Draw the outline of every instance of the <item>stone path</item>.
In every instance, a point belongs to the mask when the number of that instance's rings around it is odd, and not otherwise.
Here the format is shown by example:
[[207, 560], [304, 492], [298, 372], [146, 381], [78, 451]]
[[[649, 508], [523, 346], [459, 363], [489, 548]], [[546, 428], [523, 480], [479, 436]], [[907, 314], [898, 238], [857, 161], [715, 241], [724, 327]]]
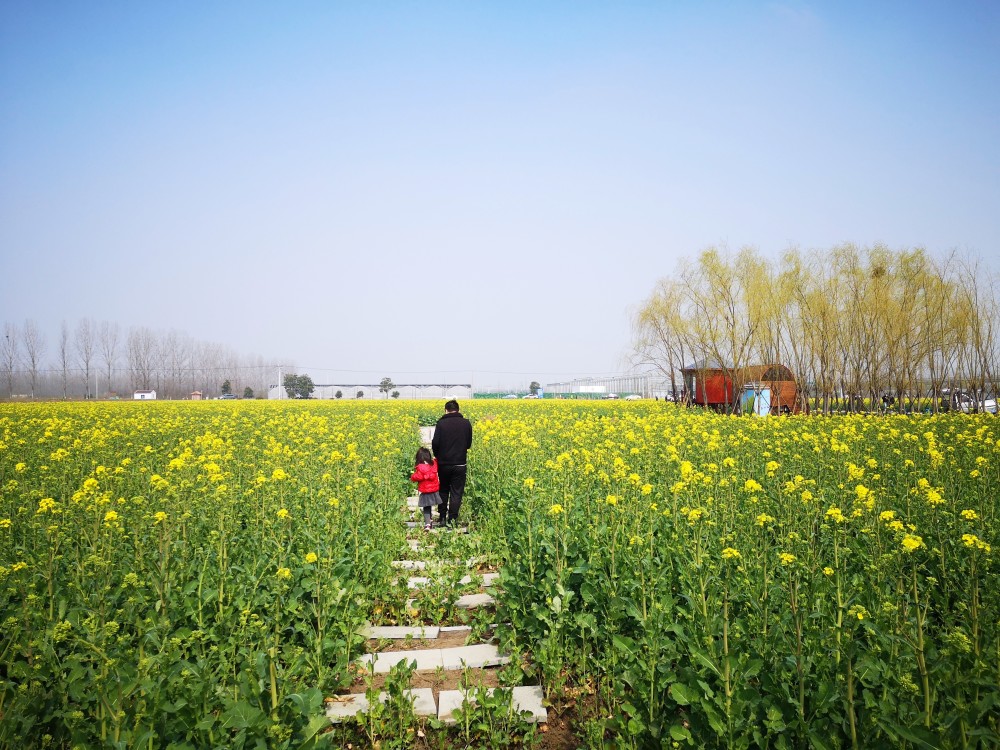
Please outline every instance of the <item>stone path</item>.
[[[364, 633], [370, 645], [379, 647], [355, 660], [361, 672], [384, 676], [397, 664], [405, 662], [413, 666], [415, 675], [461, 672], [467, 685], [497, 684], [498, 675], [488, 673], [511, 661], [492, 642], [434, 648], [434, 641], [452, 641], [464, 634], [471, 636], [472, 628], [467, 625], [438, 625], [404, 626], [369, 626]], [[437, 557], [437, 545], [421, 545], [423, 531], [416, 497], [407, 498], [402, 522], [408, 526], [408, 549], [425, 559], [393, 561], [392, 565], [403, 575], [417, 571], [422, 575], [407, 575], [407, 590], [417, 591], [443, 580], [453, 580], [460, 568], [475, 568], [477, 560], [444, 560]], [[427, 687], [414, 687], [404, 693], [413, 703], [415, 716], [435, 717], [445, 724], [455, 724], [454, 712], [460, 710], [465, 702], [474, 704], [474, 691], [436, 689]], [[501, 576], [496, 571], [478, 574], [474, 572], [457, 579], [455, 586], [466, 588], [476, 585], [480, 591], [460, 595], [453, 599], [455, 609], [466, 610], [493, 607], [495, 598], [481, 589], [496, 587]], [[539, 686], [488, 688], [488, 695], [500, 690], [510, 692], [513, 711], [530, 713], [529, 723], [547, 722], [547, 711], [543, 703], [543, 689]], [[369, 710], [368, 700], [364, 692], [335, 696], [327, 701], [327, 715], [332, 723], [341, 723]], [[421, 442], [429, 447], [434, 427], [420, 427]], [[468, 532], [463, 529], [433, 529], [443, 534]], [[410, 611], [416, 600], [406, 599], [406, 609]], [[378, 699], [385, 703], [388, 694], [381, 692]]]

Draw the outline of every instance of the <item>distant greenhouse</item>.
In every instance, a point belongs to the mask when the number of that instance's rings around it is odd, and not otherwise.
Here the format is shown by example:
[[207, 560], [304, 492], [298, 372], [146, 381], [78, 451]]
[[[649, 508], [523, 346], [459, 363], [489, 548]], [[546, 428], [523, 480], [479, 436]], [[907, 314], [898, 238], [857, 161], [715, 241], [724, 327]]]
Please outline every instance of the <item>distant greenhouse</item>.
[[568, 381], [548, 384], [544, 386], [544, 393], [547, 398], [605, 398], [612, 395], [620, 397], [635, 396], [646, 398], [672, 398], [669, 382], [661, 377], [648, 374], [632, 374], [630, 375], [619, 375], [600, 378], [579, 378]]
[[[372, 400], [391, 398], [393, 392], [399, 391], [398, 399], [468, 399], [472, 397], [472, 386], [468, 384], [394, 384], [388, 394], [380, 390], [380, 383], [315, 384], [312, 398], [325, 400], [336, 399], [337, 392], [341, 392], [341, 400], [354, 400], [359, 398], [358, 393], [362, 392], [361, 399]], [[284, 388], [272, 385], [268, 389], [268, 399], [289, 399]]]

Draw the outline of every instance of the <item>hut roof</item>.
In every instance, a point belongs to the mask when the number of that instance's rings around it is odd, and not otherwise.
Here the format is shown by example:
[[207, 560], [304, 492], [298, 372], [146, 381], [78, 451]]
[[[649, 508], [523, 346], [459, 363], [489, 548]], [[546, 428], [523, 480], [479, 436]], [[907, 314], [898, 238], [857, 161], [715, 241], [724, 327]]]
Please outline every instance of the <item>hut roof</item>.
[[705, 357], [684, 366], [681, 371], [693, 371], [716, 370], [731, 369], [731, 365], [725, 365], [714, 359]]

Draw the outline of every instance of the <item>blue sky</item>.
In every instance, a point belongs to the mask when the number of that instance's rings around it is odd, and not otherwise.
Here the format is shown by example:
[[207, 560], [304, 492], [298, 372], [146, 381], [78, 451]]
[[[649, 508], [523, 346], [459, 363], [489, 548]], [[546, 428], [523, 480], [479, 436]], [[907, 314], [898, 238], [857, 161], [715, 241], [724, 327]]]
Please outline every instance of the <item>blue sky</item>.
[[844, 241], [969, 252], [997, 268], [1000, 244], [1000, 6], [995, 3], [250, 3], [17, 3], [0, 9], [0, 321], [36, 320], [53, 341], [60, 321], [91, 317], [189, 334], [317, 371], [356, 370], [407, 382], [475, 372], [486, 383], [621, 371], [630, 342], [629, 312], [683, 259], [710, 245], [753, 246], [775, 258], [786, 247], [827, 248]]

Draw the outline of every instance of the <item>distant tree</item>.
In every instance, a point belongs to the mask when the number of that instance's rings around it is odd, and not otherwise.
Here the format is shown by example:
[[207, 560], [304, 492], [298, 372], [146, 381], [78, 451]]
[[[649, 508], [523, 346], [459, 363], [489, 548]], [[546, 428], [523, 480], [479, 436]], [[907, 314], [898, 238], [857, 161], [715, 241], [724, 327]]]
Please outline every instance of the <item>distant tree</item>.
[[299, 375], [293, 374], [288, 374], [284, 376], [283, 385], [289, 397], [294, 398], [309, 399], [314, 390], [314, 384], [310, 376], [306, 374]]
[[356, 399], [360, 399], [364, 397], [364, 391], [362, 390], [358, 390], [356, 394]]
[[126, 352], [133, 389], [151, 389], [156, 369], [158, 351], [157, 338], [155, 333], [147, 327], [139, 326], [130, 329], [126, 341]]
[[68, 398], [68, 387], [70, 356], [70, 341], [69, 330], [67, 322], [63, 319], [60, 329], [60, 335], [58, 343], [58, 350], [59, 362], [61, 370], [61, 377], [62, 395], [64, 401]]
[[0, 343], [2, 347], [2, 364], [7, 385], [8, 397], [13, 397], [13, 384], [15, 369], [19, 359], [19, 333], [16, 324], [5, 323], [4, 335], [5, 337]]
[[80, 320], [75, 330], [74, 349], [79, 362], [82, 367], [85, 387], [84, 392], [85, 398], [91, 398], [91, 368], [95, 357], [96, 337], [97, 332], [95, 323], [90, 319], [85, 318]]
[[381, 381], [379, 387], [379, 391], [385, 393], [387, 399], [390, 392], [395, 386], [390, 377], [384, 377]]
[[225, 379], [221, 386], [221, 394], [228, 395], [232, 394], [232, 388], [230, 379]]
[[394, 390], [391, 395], [392, 398], [397, 399], [400, 397], [400, 393], [398, 390]]
[[343, 393], [341, 390], [337, 390], [333, 396], [337, 399], [341, 399], [343, 395]]
[[40, 364], [46, 350], [45, 338], [33, 320], [27, 320], [22, 331], [22, 342], [24, 346], [24, 362], [29, 372], [31, 389], [31, 398], [34, 399]]
[[537, 381], [532, 381], [529, 386], [529, 390], [531, 394], [537, 396], [538, 392], [541, 387], [540, 383]]
[[[120, 329], [117, 322], [103, 321], [100, 326], [99, 341], [99, 349], [105, 368], [106, 381], [105, 386], [106, 393], [114, 390], [112, 379], [114, 368], [117, 361], [120, 341]], [[100, 394], [95, 393], [95, 398]]]
[[254, 390], [248, 386], [244, 388], [243, 397], [245, 399], [254, 399]]

